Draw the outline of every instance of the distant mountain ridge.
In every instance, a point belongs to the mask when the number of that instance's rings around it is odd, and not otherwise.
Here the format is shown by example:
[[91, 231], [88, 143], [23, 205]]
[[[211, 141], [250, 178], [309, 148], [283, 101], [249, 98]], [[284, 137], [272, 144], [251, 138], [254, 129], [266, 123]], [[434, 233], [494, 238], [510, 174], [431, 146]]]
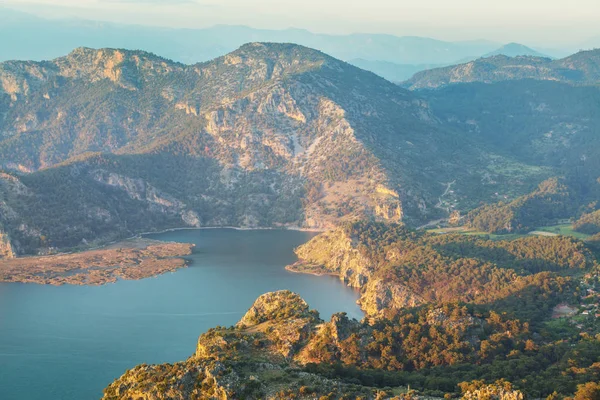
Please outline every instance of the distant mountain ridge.
[[376, 61], [361, 59], [354, 59], [349, 61], [349, 63], [365, 70], [371, 71], [384, 78], [392, 82], [396, 82], [398, 83], [406, 80], [410, 78], [415, 74], [421, 71], [441, 67], [445, 65], [433, 64], [401, 64], [385, 61]]
[[[118, 24], [106, 22], [75, 20], [52, 20], [5, 8], [0, 8], [0, 61], [15, 59], [39, 60], [56, 58], [67, 53], [77, 47], [142, 49], [181, 62], [189, 64], [211, 60], [234, 50], [247, 42], [289, 42], [320, 50], [342, 60], [358, 59], [379, 60], [405, 64], [443, 64], [452, 63], [463, 58], [477, 56], [495, 49], [501, 45], [495, 42], [480, 40], [452, 42], [420, 37], [359, 33], [344, 35], [317, 34], [306, 30], [293, 28], [281, 30], [256, 29], [251, 27], [222, 25], [199, 29], [175, 29]], [[19, 36], [18, 42], [10, 39]]]
[[531, 48], [521, 44], [517, 43], [508, 43], [500, 48], [484, 55], [482, 58], [492, 57], [498, 55], [504, 55], [509, 57], [526, 56], [548, 58], [552, 58], [547, 55], [539, 52]]
[[478, 56], [465, 57], [450, 63], [428, 64], [400, 64], [387, 61], [370, 60], [362, 59], [353, 59], [348, 62], [363, 69], [371, 71], [393, 82], [402, 82], [411, 78], [419, 72], [446, 67], [452, 65], [467, 63], [482, 58], [486, 58], [496, 56], [505, 56], [509, 57], [526, 56], [549, 58], [550, 57], [526, 46], [516, 43], [510, 43], [491, 52], [487, 53], [480, 57]]
[[481, 58], [467, 63], [424, 71], [418, 73], [410, 79], [401, 84], [404, 88], [417, 89], [436, 88], [456, 83], [477, 82], [491, 83], [509, 80], [528, 79], [557, 81], [583, 85], [592, 85], [600, 82], [600, 49], [582, 51], [562, 59], [554, 60], [547, 58], [528, 56], [509, 57], [504, 55], [497, 55], [485, 58]]

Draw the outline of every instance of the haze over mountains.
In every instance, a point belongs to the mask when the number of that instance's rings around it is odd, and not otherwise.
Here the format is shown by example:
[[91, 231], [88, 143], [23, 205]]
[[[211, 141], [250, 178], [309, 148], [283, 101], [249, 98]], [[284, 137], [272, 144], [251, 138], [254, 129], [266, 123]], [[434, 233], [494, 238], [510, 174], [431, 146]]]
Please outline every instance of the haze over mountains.
[[[223, 25], [202, 29], [172, 29], [119, 24], [107, 22], [76, 20], [57, 20], [41, 18], [30, 14], [6, 8], [0, 8], [0, 61], [11, 60], [47, 60], [62, 56], [77, 47], [138, 49], [151, 52], [170, 59], [188, 64], [210, 60], [232, 51], [248, 42], [290, 42], [320, 50], [332, 56], [379, 74], [389, 80], [396, 82], [406, 80], [418, 71], [439, 66], [444, 66], [478, 58], [488, 54], [523, 55], [540, 55], [538, 51], [516, 44], [504, 46], [500, 43], [482, 40], [451, 42], [421, 37], [402, 37], [380, 34], [361, 34], [339, 35], [317, 34], [301, 29], [271, 30], [258, 29], [242, 26], [229, 26]], [[550, 56], [563, 56], [568, 54], [562, 50], [543, 50]]]

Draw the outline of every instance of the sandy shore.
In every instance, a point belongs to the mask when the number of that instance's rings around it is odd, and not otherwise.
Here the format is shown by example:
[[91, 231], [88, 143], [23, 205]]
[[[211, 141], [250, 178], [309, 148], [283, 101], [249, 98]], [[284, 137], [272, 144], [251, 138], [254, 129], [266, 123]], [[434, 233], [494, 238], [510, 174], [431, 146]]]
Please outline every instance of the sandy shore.
[[85, 285], [98, 285], [115, 282], [120, 279], [135, 280], [154, 276], [173, 271], [187, 266], [187, 262], [183, 257], [192, 253], [193, 245], [184, 243], [165, 242], [142, 238], [134, 238], [111, 244], [101, 248], [72, 253], [67, 253], [45, 256], [26, 257], [4, 260], [0, 264], [0, 282], [12, 282], [60, 285], [64, 284]]

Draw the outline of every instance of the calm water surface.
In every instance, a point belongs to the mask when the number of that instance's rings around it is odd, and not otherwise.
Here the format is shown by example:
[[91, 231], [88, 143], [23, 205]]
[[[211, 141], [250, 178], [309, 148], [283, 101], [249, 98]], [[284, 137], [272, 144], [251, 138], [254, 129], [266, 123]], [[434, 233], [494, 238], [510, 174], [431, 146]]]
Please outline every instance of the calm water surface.
[[290, 273], [284, 270], [284, 266], [295, 261], [293, 248], [314, 236], [304, 232], [268, 230], [260, 231], [240, 231], [225, 229], [176, 231], [148, 236], [155, 239], [196, 243], [191, 266], [173, 273], [138, 281], [125, 281], [98, 287], [66, 286], [56, 287], [31, 284], [0, 284], [0, 399], [5, 400], [83, 400], [100, 398], [104, 387], [128, 369], [139, 363], [159, 363], [183, 360], [193, 353], [198, 335], [216, 325], [230, 326], [236, 323], [259, 295], [269, 291], [287, 289], [297, 292], [326, 319], [334, 312], [344, 311], [359, 320], [363, 315], [355, 303], [359, 295], [335, 278]]

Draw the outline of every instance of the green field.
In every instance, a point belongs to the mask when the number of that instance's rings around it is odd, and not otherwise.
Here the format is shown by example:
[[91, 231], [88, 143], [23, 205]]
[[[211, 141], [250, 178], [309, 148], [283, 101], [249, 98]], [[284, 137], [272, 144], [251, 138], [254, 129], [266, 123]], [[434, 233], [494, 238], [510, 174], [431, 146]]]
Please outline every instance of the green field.
[[455, 227], [451, 228], [444, 228], [428, 229], [427, 232], [439, 234], [456, 233], [467, 235], [486, 236], [493, 240], [511, 240], [527, 236], [527, 234], [493, 234], [464, 227]]
[[427, 232], [440, 234], [457, 233], [467, 235], [487, 236], [493, 240], [512, 240], [530, 235], [544, 235], [543, 232], [547, 232], [549, 236], [554, 235], [561, 235], [574, 237], [581, 240], [584, 240], [590, 237], [590, 235], [574, 231], [571, 224], [560, 224], [558, 225], [539, 227], [527, 234], [492, 234], [463, 227], [454, 227], [444, 228], [428, 229]]
[[553, 233], [567, 236], [571, 236], [579, 239], [584, 240], [590, 237], [590, 235], [574, 231], [571, 224], [562, 224], [558, 225], [536, 228], [537, 231], [541, 231]]

